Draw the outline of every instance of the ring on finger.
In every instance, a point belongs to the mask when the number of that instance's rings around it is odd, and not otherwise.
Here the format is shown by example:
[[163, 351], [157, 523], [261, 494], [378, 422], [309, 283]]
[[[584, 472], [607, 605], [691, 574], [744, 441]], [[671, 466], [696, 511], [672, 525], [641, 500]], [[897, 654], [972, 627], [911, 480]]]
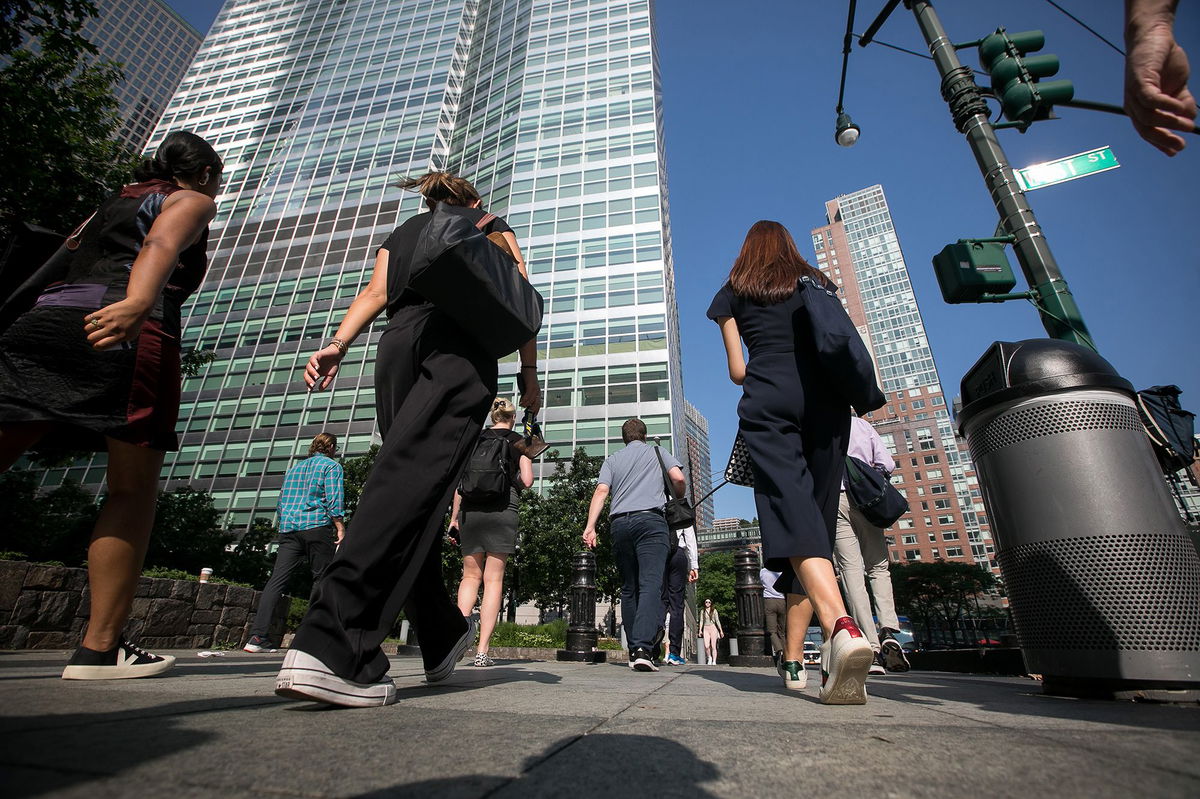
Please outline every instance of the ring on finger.
[[92, 319], [89, 323], [91, 327], [95, 329], [99, 329], [104, 325], [97, 319]]

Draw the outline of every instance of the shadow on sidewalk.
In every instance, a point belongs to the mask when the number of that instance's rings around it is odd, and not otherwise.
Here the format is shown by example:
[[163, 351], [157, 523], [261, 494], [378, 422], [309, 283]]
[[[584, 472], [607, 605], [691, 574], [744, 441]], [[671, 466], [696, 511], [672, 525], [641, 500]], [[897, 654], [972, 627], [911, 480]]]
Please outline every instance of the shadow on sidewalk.
[[703, 799], [715, 796], [701, 784], [717, 780], [722, 774], [715, 764], [700, 758], [684, 745], [653, 736], [597, 733], [562, 739], [546, 748], [543, 752], [526, 760], [518, 777], [480, 774], [402, 784], [358, 795], [354, 799], [440, 798], [510, 796], [530, 799], [632, 793], [646, 796]]

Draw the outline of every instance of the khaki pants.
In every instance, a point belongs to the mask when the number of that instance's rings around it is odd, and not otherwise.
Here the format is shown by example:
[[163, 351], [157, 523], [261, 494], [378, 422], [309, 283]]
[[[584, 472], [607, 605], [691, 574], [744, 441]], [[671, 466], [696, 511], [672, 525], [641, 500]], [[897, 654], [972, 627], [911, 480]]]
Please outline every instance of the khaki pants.
[[899, 629], [895, 608], [892, 585], [888, 568], [888, 552], [884, 531], [868, 522], [861, 513], [849, 505], [845, 492], [842, 492], [839, 502], [836, 530], [834, 560], [841, 578], [842, 589], [847, 601], [848, 609], [868, 639], [874, 651], [879, 651], [880, 645], [865, 581], [869, 578], [880, 627]]

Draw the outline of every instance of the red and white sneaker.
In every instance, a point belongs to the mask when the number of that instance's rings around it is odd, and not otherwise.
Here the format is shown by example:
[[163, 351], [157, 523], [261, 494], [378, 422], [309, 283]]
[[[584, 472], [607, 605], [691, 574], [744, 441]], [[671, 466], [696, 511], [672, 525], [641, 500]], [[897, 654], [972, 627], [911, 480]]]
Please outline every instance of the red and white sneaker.
[[831, 639], [822, 645], [822, 683], [819, 696], [822, 703], [843, 705], [850, 704], [866, 704], [865, 684], [870, 666], [874, 658], [873, 650], [851, 617], [845, 615], [835, 623]]

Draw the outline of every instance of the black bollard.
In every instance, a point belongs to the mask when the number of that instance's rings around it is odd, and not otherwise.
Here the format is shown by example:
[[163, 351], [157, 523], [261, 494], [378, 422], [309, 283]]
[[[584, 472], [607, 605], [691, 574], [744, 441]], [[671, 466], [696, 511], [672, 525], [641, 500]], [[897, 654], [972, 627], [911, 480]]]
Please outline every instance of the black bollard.
[[730, 666], [747, 667], [770, 666], [774, 664], [773, 658], [765, 654], [766, 640], [764, 626], [764, 611], [762, 597], [762, 587], [759, 577], [760, 564], [757, 552], [748, 549], [737, 552], [734, 557], [736, 585], [735, 589], [738, 618], [737, 638], [739, 654], [729, 658]]
[[606, 661], [606, 652], [596, 649], [598, 636], [595, 624], [596, 570], [596, 556], [589, 550], [583, 550], [576, 555], [573, 566], [573, 576], [568, 605], [569, 624], [566, 639], [566, 647], [557, 651], [557, 661], [601, 663]]

